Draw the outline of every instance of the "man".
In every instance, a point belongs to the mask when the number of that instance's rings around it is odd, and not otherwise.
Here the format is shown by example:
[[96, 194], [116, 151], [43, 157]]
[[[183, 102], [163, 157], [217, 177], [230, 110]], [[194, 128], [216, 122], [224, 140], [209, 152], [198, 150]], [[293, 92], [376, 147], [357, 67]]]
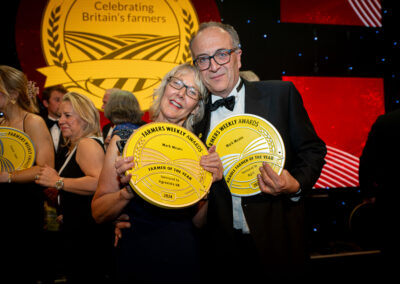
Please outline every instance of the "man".
[[377, 211], [378, 218], [377, 227], [378, 244], [381, 251], [382, 260], [376, 270], [381, 269], [385, 276], [389, 275], [394, 276], [397, 271], [397, 262], [393, 260], [398, 256], [400, 249], [399, 241], [400, 235], [397, 226], [400, 215], [398, 208], [398, 203], [400, 199], [400, 188], [398, 178], [400, 171], [400, 167], [399, 163], [400, 157], [400, 109], [398, 109], [379, 116], [372, 126], [360, 159], [359, 175], [360, 189], [363, 196], [368, 202], [372, 202]]
[[[237, 32], [231, 26], [213, 22], [201, 24], [197, 33], [191, 40], [190, 46], [194, 63], [201, 72], [202, 79], [211, 94], [205, 119], [198, 129], [204, 128], [206, 133], [222, 120], [231, 115], [246, 113], [257, 115], [271, 122], [282, 136], [286, 150], [286, 158], [285, 169], [278, 176], [267, 163], [261, 167], [258, 179], [261, 193], [253, 196], [240, 198], [231, 195], [225, 181], [213, 186], [209, 194], [208, 213], [209, 251], [212, 255], [207, 260], [212, 262], [208, 267], [223, 278], [230, 278], [234, 281], [254, 280], [261, 279], [283, 271], [299, 275], [305, 268], [307, 257], [305, 230], [304, 196], [309, 192], [319, 176], [323, 165], [326, 152], [325, 144], [317, 135], [305, 109], [300, 95], [291, 82], [274, 81], [249, 82], [240, 78], [241, 58], [242, 52]], [[235, 104], [231, 111], [225, 107], [214, 108], [212, 104], [219, 99], [233, 97]]]
[[[110, 141], [112, 132], [114, 128], [113, 124], [111, 122], [103, 126], [103, 128], [102, 131], [104, 143], [106, 149]], [[117, 88], [111, 88], [113, 89], [108, 89], [106, 90], [102, 100], [103, 104], [102, 103], [101, 109], [104, 111], [106, 104], [107, 104], [111, 93], [117, 90], [120, 90]]]
[[64, 95], [67, 91], [62, 85], [58, 85], [56, 86], [48, 87], [43, 90], [42, 95], [42, 102], [44, 106], [47, 110], [47, 114], [44, 118], [51, 134], [53, 140], [55, 155], [55, 168], [58, 169], [60, 165], [57, 163], [63, 162], [63, 158], [62, 156], [66, 154], [67, 149], [62, 146], [64, 142], [58, 123], [58, 120], [60, 117], [59, 107], [61, 102]]
[[[44, 265], [47, 270], [42, 271], [42, 283], [52, 283], [63, 273], [63, 269], [60, 263], [63, 258], [63, 251], [55, 250], [54, 249], [62, 240], [63, 237], [61, 233], [58, 229], [58, 224], [54, 215], [57, 211], [57, 202], [58, 191], [54, 188], [47, 188], [44, 190], [45, 198], [45, 223], [46, 229], [43, 235], [43, 258], [45, 262]], [[54, 146], [55, 158], [55, 169], [57, 170], [61, 167], [67, 153], [68, 149], [65, 145], [64, 141], [58, 122], [61, 115], [59, 108], [63, 97], [68, 91], [60, 85], [44, 88], [42, 92], [42, 103], [46, 110], [43, 114], [43, 117], [51, 134]]]

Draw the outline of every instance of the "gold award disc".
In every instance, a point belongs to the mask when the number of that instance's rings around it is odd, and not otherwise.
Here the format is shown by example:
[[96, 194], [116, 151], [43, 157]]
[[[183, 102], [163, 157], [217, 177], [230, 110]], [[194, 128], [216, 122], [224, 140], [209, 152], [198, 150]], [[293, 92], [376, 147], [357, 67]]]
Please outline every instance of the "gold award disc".
[[188, 130], [180, 126], [170, 123], [151, 122], [137, 129], [128, 140], [124, 148], [123, 157], [134, 156], [135, 167], [128, 171], [127, 174], [132, 174], [130, 184], [137, 194], [152, 204], [163, 208], [176, 209], [187, 207], [196, 203], [204, 197], [208, 192], [212, 182], [212, 174], [202, 168], [199, 164], [201, 156], [208, 154], [207, 148], [197, 136]]
[[0, 167], [1, 171], [10, 172], [17, 170], [29, 168], [34, 164], [35, 158], [35, 149], [33, 144], [29, 136], [25, 133], [17, 129], [9, 127], [0, 127]]
[[239, 196], [249, 196], [257, 194], [260, 192], [257, 176], [261, 167], [263, 162], [267, 162], [276, 173], [280, 174], [283, 169], [285, 161], [285, 150], [283, 141], [279, 133], [273, 125], [266, 120], [258, 116], [249, 114], [241, 114], [232, 116], [224, 120], [214, 127], [208, 136], [206, 144], [209, 147], [216, 144], [216, 150], [220, 156], [224, 167], [224, 176], [232, 195]]

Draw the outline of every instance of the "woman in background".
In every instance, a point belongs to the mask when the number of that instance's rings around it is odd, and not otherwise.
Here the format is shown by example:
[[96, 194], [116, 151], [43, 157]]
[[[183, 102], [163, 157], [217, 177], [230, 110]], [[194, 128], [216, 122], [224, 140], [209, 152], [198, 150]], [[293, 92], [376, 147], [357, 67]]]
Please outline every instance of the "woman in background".
[[23, 267], [25, 272], [13, 275], [14, 282], [27, 283], [36, 283], [39, 276], [40, 260], [40, 239], [43, 228], [43, 188], [34, 183], [35, 176], [39, 173], [40, 166], [47, 165], [54, 168], [54, 154], [52, 150], [52, 139], [44, 121], [37, 113], [38, 109], [36, 103], [37, 90], [32, 83], [28, 81], [24, 73], [10, 66], [0, 65], [0, 112], [4, 114], [0, 119], [0, 127], [11, 127], [21, 131], [29, 136], [35, 148], [35, 160], [32, 167], [8, 172], [4, 171], [0, 172], [1, 194], [0, 219], [3, 227], [4, 237], [2, 244], [1, 257], [5, 273], [11, 273]]
[[67, 283], [103, 283], [106, 277], [104, 268], [106, 257], [109, 257], [106, 250], [108, 233], [105, 227], [96, 224], [91, 215], [91, 201], [97, 186], [98, 180], [104, 162], [104, 151], [100, 127], [99, 114], [92, 101], [85, 96], [77, 93], [70, 92], [64, 95], [60, 108], [61, 116], [59, 120], [59, 124], [69, 150], [66, 158], [60, 169], [55, 170], [47, 166], [42, 167], [36, 182], [47, 187], [54, 186], [59, 190], [60, 202], [60, 212], [62, 216], [62, 223], [61, 228], [65, 242], [65, 266]]
[[106, 118], [110, 120], [113, 125], [115, 125], [112, 136], [116, 134], [123, 139], [128, 139], [133, 130], [144, 124], [144, 123], [141, 119], [143, 113], [140, 109], [139, 104], [134, 94], [128, 91], [120, 90], [114, 90], [110, 95], [107, 103], [104, 110], [104, 114]]

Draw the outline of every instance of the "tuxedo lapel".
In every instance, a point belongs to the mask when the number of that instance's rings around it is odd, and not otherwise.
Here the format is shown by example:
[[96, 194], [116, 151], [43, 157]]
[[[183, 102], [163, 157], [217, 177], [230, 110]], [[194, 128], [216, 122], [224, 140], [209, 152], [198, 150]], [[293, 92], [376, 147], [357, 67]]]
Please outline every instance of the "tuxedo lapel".
[[195, 125], [194, 126], [194, 130], [193, 132], [204, 142], [206, 141], [208, 132], [209, 132], [210, 128], [211, 113], [210, 109], [211, 105], [211, 99], [209, 98], [207, 102], [206, 102], [204, 115], [202, 120], [200, 121]]
[[256, 83], [249, 82], [245, 80], [244, 79], [245, 91], [245, 113], [257, 115], [264, 118], [267, 118], [268, 114], [269, 106], [269, 100], [265, 100], [265, 96], [263, 97], [262, 93], [257, 89], [255, 85]]

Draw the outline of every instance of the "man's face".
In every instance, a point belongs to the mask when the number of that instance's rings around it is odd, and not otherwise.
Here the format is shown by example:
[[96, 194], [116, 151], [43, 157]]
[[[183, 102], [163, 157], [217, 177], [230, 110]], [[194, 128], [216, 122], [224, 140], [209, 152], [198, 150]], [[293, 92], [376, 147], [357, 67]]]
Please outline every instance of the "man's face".
[[101, 109], [104, 110], [107, 103], [109, 99], [110, 93], [111, 92], [106, 91], [104, 95], [102, 100], [103, 104], [102, 103]]
[[44, 100], [43, 103], [46, 108], [47, 108], [49, 116], [56, 119], [60, 117], [60, 109], [59, 111], [60, 104], [64, 95], [64, 94], [56, 90], [54, 90], [50, 93], [50, 97], [48, 101]]
[[[241, 66], [241, 50], [239, 49], [231, 53], [229, 62], [223, 65], [217, 64], [214, 59], [211, 59], [210, 67], [206, 70], [200, 72], [201, 76], [203, 82], [211, 93], [223, 97], [227, 97], [233, 89], [239, 78], [239, 70]], [[217, 27], [211, 27], [202, 31], [197, 35], [192, 44], [192, 50], [194, 59], [201, 55], [212, 56], [219, 50], [228, 49], [233, 49], [232, 41], [229, 33]]]

